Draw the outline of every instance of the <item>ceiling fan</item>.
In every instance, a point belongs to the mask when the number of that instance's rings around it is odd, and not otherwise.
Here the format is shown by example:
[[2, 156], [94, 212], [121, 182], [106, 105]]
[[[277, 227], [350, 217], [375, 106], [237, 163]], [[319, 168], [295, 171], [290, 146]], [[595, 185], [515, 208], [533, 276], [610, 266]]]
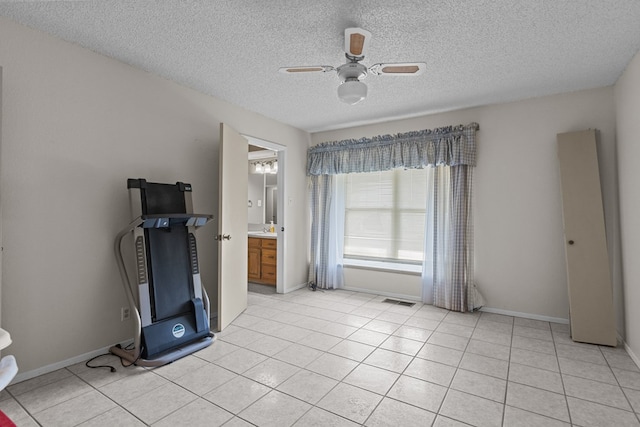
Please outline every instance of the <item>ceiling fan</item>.
[[309, 73], [323, 73], [336, 71], [341, 83], [338, 87], [338, 96], [341, 101], [353, 105], [365, 99], [367, 95], [367, 86], [361, 81], [370, 73], [375, 75], [402, 76], [414, 76], [422, 74], [425, 70], [426, 64], [421, 62], [401, 63], [378, 63], [368, 67], [360, 63], [365, 57], [372, 33], [360, 28], [346, 28], [345, 33], [345, 55], [347, 59], [346, 63], [337, 67], [324, 65], [314, 66], [297, 66], [280, 68], [279, 71], [286, 74]]

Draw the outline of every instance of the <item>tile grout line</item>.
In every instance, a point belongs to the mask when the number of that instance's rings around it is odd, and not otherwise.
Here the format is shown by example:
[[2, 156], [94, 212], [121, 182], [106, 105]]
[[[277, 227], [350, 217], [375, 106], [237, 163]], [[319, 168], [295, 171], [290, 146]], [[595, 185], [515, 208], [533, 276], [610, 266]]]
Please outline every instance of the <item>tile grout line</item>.
[[509, 348], [509, 357], [507, 367], [507, 375], [504, 396], [504, 401], [502, 419], [502, 426], [505, 422], [507, 403], [507, 397], [509, 389], [511, 364], [512, 363], [511, 359], [513, 346], [513, 332], [515, 320], [512, 317], [512, 325], [511, 323], [512, 330]]
[[28, 410], [27, 409], [8, 388], [5, 388], [5, 390], [9, 395], [24, 411], [29, 417], [31, 419], [35, 422], [41, 427], [41, 423], [38, 422], [32, 413]]
[[[402, 402], [398, 400], [388, 396], [389, 391], [390, 392], [400, 379], [401, 377], [410, 365], [416, 360], [417, 354], [420, 350], [417, 351], [415, 355], [412, 356], [412, 360], [407, 365], [394, 381], [393, 383], [385, 393], [380, 401], [366, 419], [364, 424], [372, 417], [375, 412], [375, 411], [382, 401], [386, 398], [394, 400], [405, 404], [410, 405], [429, 412], [433, 413], [432, 411], [429, 411], [425, 409], [412, 404], [408, 402]], [[436, 420], [438, 416], [439, 409], [438, 407], [438, 411], [434, 414], [434, 419], [432, 425]], [[426, 341], [422, 344], [421, 349], [423, 348], [427, 341]], [[413, 317], [414, 313], [409, 317], [409, 318]], [[440, 322], [437, 324], [439, 325], [442, 323]], [[434, 331], [430, 334], [431, 337], [431, 335]], [[414, 377], [408, 376], [412, 378]], [[444, 398], [443, 396], [443, 400], [444, 402]], [[443, 402], [441, 402], [440, 407], [442, 403]], [[388, 335], [391, 336], [393, 335]], [[446, 397], [446, 392], [445, 395]]]
[[[555, 341], [552, 334], [552, 341], [554, 341], [554, 353], [556, 360], [556, 364], [557, 362], [557, 357], [558, 359], [557, 352], [555, 349]], [[470, 337], [468, 343], [467, 341], [467, 346], [466, 346], [464, 351], [463, 354], [467, 354], [466, 353], [468, 349], [468, 345], [472, 337]], [[443, 320], [442, 320], [438, 322], [438, 326], [439, 326], [443, 323], [444, 317]], [[511, 341], [513, 341], [513, 338], [514, 334], [512, 331], [511, 337]], [[414, 359], [417, 357], [415, 354], [413, 357], [412, 355], [412, 360], [416, 360]], [[377, 319], [377, 317], [373, 319], [368, 320], [370, 322]], [[474, 330], [477, 328], [477, 323], [479, 322], [476, 322], [476, 327], [475, 325]], [[542, 329], [540, 328], [529, 328], [532, 329]], [[381, 348], [379, 344], [376, 348]], [[433, 345], [439, 346], [438, 344], [430, 344]], [[363, 324], [363, 326], [359, 328], [361, 329], [365, 326]], [[388, 334], [387, 335], [391, 336], [394, 334]], [[491, 356], [485, 356], [487, 357], [494, 358]], [[566, 399], [566, 393], [564, 393], [565, 395], [565, 401]], [[524, 327], [526, 327], [526, 325], [521, 325]], [[512, 351], [511, 347], [510, 349], [510, 353]], [[364, 363], [364, 361], [360, 362], [358, 363]], [[410, 318], [414, 316], [412, 315], [411, 315]], [[427, 341], [425, 344], [428, 343], [428, 339]], [[458, 369], [459, 367], [459, 363], [457, 368]], [[405, 323], [402, 325], [406, 324], [406, 320]], [[527, 338], [525, 335], [524, 338]], [[449, 347], [445, 347], [443, 348], [447, 348]], [[526, 351], [530, 351], [532, 350], [528, 350]], [[542, 389], [540, 390], [544, 390], [546, 389]], [[344, 339], [348, 339], [348, 336], [347, 338]], [[378, 317], [380, 315], [379, 313]], [[393, 351], [395, 350], [390, 350]], [[563, 390], [564, 392], [564, 387]], [[549, 327], [548, 325], [547, 327]], [[440, 333], [442, 333], [441, 331]], [[531, 336], [530, 338], [532, 338]], [[423, 346], [424, 347], [424, 343]], [[538, 369], [540, 369], [539, 367]], [[406, 371], [406, 368], [405, 369]], [[456, 371], [457, 373], [457, 370]], [[450, 386], [449, 387], [450, 389]]]
[[[466, 354], [471, 337], [468, 338], [467, 344], [463, 353], [464, 354]], [[364, 360], [360, 361], [358, 361], [358, 366], [357, 364], [356, 368], [362, 364], [366, 364]], [[374, 347], [376, 349], [383, 348], [379, 346], [383, 344], [381, 343]], [[412, 355], [412, 361], [416, 359], [417, 357], [417, 352], [416, 355]], [[366, 324], [355, 330], [354, 333], [359, 330], [363, 328]], [[556, 353], [556, 363], [557, 361], [557, 353], [555, 350], [555, 342], [554, 344], [554, 353]], [[367, 321], [367, 324], [372, 321], [377, 319], [377, 316], [376, 318], [371, 319], [370, 318], [368, 323]], [[387, 339], [392, 336], [393, 336], [393, 332], [392, 334], [385, 334], [387, 335]], [[409, 365], [407, 365], [403, 371], [404, 372], [399, 374], [402, 375], [406, 370]], [[459, 362], [457, 367], [456, 368], [456, 373], [460, 365], [460, 362]], [[342, 339], [343, 341], [346, 339], [348, 339], [350, 335]], [[442, 322], [441, 320], [438, 324], [438, 326], [442, 324]], [[513, 340], [513, 332], [511, 335], [511, 340]], [[422, 347], [424, 347], [424, 345], [428, 342], [424, 342]], [[475, 325], [474, 329], [474, 331], [477, 326], [477, 321], [476, 323], [476, 327]], [[385, 394], [382, 398], [387, 397], [385, 392]], [[450, 382], [448, 389], [450, 389], [450, 387], [451, 383]], [[511, 354], [511, 347], [510, 349], [510, 356]], [[413, 315], [409, 316], [410, 318], [414, 315], [412, 314]], [[397, 381], [397, 378], [396, 381], [395, 380], [394, 385]], [[370, 417], [373, 412], [368, 416]], [[395, 353], [395, 349], [390, 351], [394, 351]], [[392, 385], [390, 389], [389, 390], [394, 386]], [[348, 373], [345, 377], [349, 375]], [[323, 352], [326, 353], [327, 353], [327, 351]], [[382, 314], [381, 312], [378, 316], [381, 314]], [[399, 353], [402, 354], [404, 353]], [[490, 357], [492, 356], [487, 356]], [[510, 357], [509, 360], [510, 362]], [[304, 369], [306, 368], [301, 368]], [[351, 372], [354, 370], [350, 371]], [[365, 390], [367, 389], [362, 389]], [[369, 330], [368, 328], [367, 330]], [[342, 382], [341, 380], [340, 382]], [[292, 397], [294, 397], [293, 395]], [[383, 312], [384, 314], [384, 311]], [[405, 322], [406, 324], [406, 321]], [[404, 323], [403, 324], [404, 326]], [[384, 341], [383, 342], [384, 344]], [[454, 375], [455, 377], [455, 374]], [[387, 392], [388, 394], [388, 391]], [[443, 400], [444, 402], [444, 399]], [[375, 409], [374, 410], [375, 412]]]
[[[624, 393], [624, 389], [620, 383], [619, 380], [613, 371], [613, 367], [611, 366], [610, 362], [605, 355], [604, 352], [600, 346], [597, 347], [604, 358], [606, 363], [614, 378], [616, 382], [627, 402], [627, 403], [631, 409], [631, 412], [635, 415], [639, 422], [640, 422], [640, 415], [636, 411], [629, 398], [625, 392]], [[620, 409], [622, 408], [617, 408]]]
[[559, 375], [562, 386], [563, 394], [570, 425], [573, 425], [572, 416], [571, 410], [568, 402], [567, 393], [566, 387], [560, 362], [557, 349], [556, 338], [552, 332], [552, 342], [553, 342], [555, 358], [558, 368]]
[[[79, 379], [99, 393], [107, 399], [115, 404], [115, 405], [123, 410], [138, 420], [143, 424], [146, 425], [143, 420], [138, 417], [132, 413], [120, 404], [105, 394], [98, 388], [84, 379], [74, 372], [66, 368], [66, 369]], [[87, 420], [83, 421], [83, 423], [100, 416], [116, 408], [112, 408], [102, 413], [96, 415]], [[110, 355], [116, 357], [121, 361], [123, 360], [114, 354], [106, 353], [101, 356]], [[125, 369], [128, 367], [124, 366], [122, 367]], [[115, 380], [115, 382], [119, 380]]]
[[[440, 414], [446, 399], [452, 389], [453, 382], [458, 374], [458, 373], [466, 370], [461, 367], [465, 356], [469, 355], [485, 357], [492, 360], [503, 361], [499, 352], [494, 352], [484, 353], [495, 347], [504, 345], [482, 339], [474, 338], [475, 333], [483, 329], [478, 327], [481, 324], [482, 314], [478, 315], [476, 319], [470, 336], [463, 335], [464, 329], [446, 328], [447, 332], [441, 332], [437, 330], [443, 325], [453, 325], [468, 328], [468, 324], [457, 322], [458, 318], [452, 315], [448, 322], [446, 319], [452, 312], [447, 312], [438, 320], [434, 330], [408, 325], [406, 324], [412, 319], [421, 319], [427, 321], [433, 321], [434, 319], [418, 315], [424, 305], [419, 309], [410, 312], [389, 311], [395, 306], [390, 306], [383, 310], [377, 310], [375, 305], [381, 303], [374, 298], [366, 301], [359, 301], [359, 305], [354, 305], [350, 312], [336, 311], [327, 308], [323, 308], [323, 303], [332, 304], [341, 304], [341, 307], [346, 310], [353, 304], [344, 303], [344, 298], [339, 298], [337, 293], [329, 298], [325, 298], [313, 305], [309, 305], [305, 303], [308, 296], [301, 294], [285, 299], [262, 295], [249, 305], [257, 308], [255, 310], [259, 315], [248, 313], [245, 314], [259, 319], [247, 326], [234, 325], [234, 329], [226, 337], [230, 337], [238, 333], [252, 332], [256, 332], [260, 334], [264, 337], [270, 337], [285, 341], [288, 343], [287, 347], [279, 350], [272, 355], [262, 353], [251, 349], [247, 347], [248, 343], [242, 345], [238, 345], [224, 340], [224, 337], [220, 337], [222, 342], [236, 347], [234, 350], [218, 358], [211, 360], [204, 359], [195, 354], [192, 355], [199, 360], [203, 361], [207, 366], [211, 365], [230, 372], [234, 374], [234, 378], [241, 377], [246, 379], [268, 387], [268, 391], [263, 396], [259, 397], [237, 413], [225, 409], [203, 397], [205, 393], [201, 394], [191, 390], [186, 386], [176, 383], [177, 380], [188, 374], [183, 374], [175, 378], [166, 377], [149, 369], [145, 369], [148, 373], [152, 373], [161, 378], [169, 384], [176, 385], [197, 398], [192, 400], [162, 417], [159, 421], [168, 417], [199, 399], [203, 400], [227, 413], [233, 415], [224, 424], [231, 423], [235, 419], [242, 420], [249, 423], [248, 421], [238, 415], [258, 402], [265, 396], [274, 391], [275, 391], [309, 405], [306, 411], [297, 417], [292, 423], [298, 422], [308, 414], [315, 409], [332, 414], [341, 419], [353, 422], [353, 420], [345, 416], [318, 406], [318, 403], [342, 384], [359, 389], [378, 396], [380, 400], [374, 406], [362, 423], [365, 424], [370, 421], [385, 399], [389, 399], [433, 414], [434, 412], [400, 399], [388, 396], [390, 392], [397, 385], [399, 380], [404, 377], [411, 378], [440, 386], [442, 386], [442, 384], [427, 380], [407, 374], [407, 371], [412, 364], [418, 360], [427, 361], [431, 363], [440, 364], [441, 362], [429, 359], [426, 353], [422, 356], [417, 356], [428, 346], [460, 352], [460, 358], [453, 367], [454, 369], [443, 396], [433, 419], [432, 426], [440, 416], [449, 420], [450, 418]], [[251, 329], [260, 322], [266, 320], [280, 325], [296, 327], [306, 331], [308, 335], [314, 333], [323, 333], [321, 329], [317, 329], [306, 327], [301, 327], [291, 323], [287, 323], [283, 320], [271, 320], [272, 317], [282, 315], [285, 320], [287, 313], [303, 316], [298, 312], [305, 309], [312, 309], [313, 314], [308, 317], [315, 320], [323, 320], [321, 310], [327, 310], [333, 314], [328, 315], [336, 319], [328, 321], [332, 324], [353, 328], [353, 330], [347, 334], [336, 335], [340, 330], [347, 331], [352, 329], [343, 329], [339, 328], [333, 331], [336, 334], [325, 334], [339, 340], [337, 343], [326, 349], [315, 348], [305, 344], [299, 344], [304, 338], [296, 339], [295, 337], [299, 335], [294, 329], [287, 331], [288, 337], [284, 339], [269, 332], [265, 333]], [[316, 403], [311, 403], [286, 392], [276, 389], [298, 373], [303, 371], [311, 372], [324, 378], [330, 379], [336, 382], [330, 389], [317, 399]], [[350, 375], [361, 366], [369, 366], [389, 372], [397, 375], [397, 376], [383, 394], [368, 389], [363, 386], [351, 384], [343, 381]], [[296, 368], [295, 372], [273, 387], [245, 376], [247, 372], [260, 364], [271, 360], [286, 364]], [[320, 373], [315, 372], [309, 369], [314, 364], [324, 355], [331, 355], [355, 362], [355, 365], [339, 380]], [[507, 398], [509, 390], [511, 371], [513, 360], [514, 349], [518, 349], [524, 352], [536, 354], [545, 354], [532, 349], [521, 348], [513, 346], [516, 335], [519, 337], [527, 339], [541, 339], [528, 336], [527, 329], [518, 332], [525, 332], [524, 336], [515, 333], [515, 325], [517, 318], [508, 315], [511, 319], [511, 332], [509, 339], [508, 353], [505, 386], [502, 405], [502, 424], [504, 425], [506, 417], [507, 406]], [[265, 360], [261, 361], [240, 373], [237, 373], [217, 364], [218, 359], [225, 357], [240, 349], [244, 349], [255, 353], [265, 357]], [[401, 371], [399, 372], [368, 363], [367, 360], [372, 354], [378, 350], [382, 350], [399, 355], [409, 356], [408, 361]], [[318, 356], [304, 365], [294, 364], [287, 361], [278, 359], [273, 357], [293, 345], [298, 345], [318, 352]], [[547, 326], [551, 331], [551, 341], [553, 344], [553, 356], [558, 368], [558, 374], [560, 378], [562, 386], [562, 393], [564, 397], [570, 424], [573, 420], [569, 405], [567, 392], [564, 381], [564, 375], [571, 376], [574, 375], [564, 374], [560, 366], [560, 358], [558, 350], [558, 344], [563, 344], [563, 350], [569, 350], [564, 347], [572, 347], [570, 344], [562, 342], [564, 335], [560, 337], [555, 336], [551, 322], [545, 322]], [[336, 354], [328, 352], [337, 345], [346, 341], [357, 343], [364, 345], [369, 345], [374, 349], [361, 359], [355, 360]], [[465, 338], [466, 342], [462, 351], [438, 344], [428, 342], [436, 332], [447, 335], [459, 338]], [[129, 415], [142, 422], [142, 420], [109, 397], [104, 394], [101, 390], [80, 376], [84, 371], [76, 373], [67, 367], [63, 368], [71, 375], [53, 382], [53, 383], [69, 377], [74, 376], [90, 386], [92, 390], [96, 390], [114, 404]], [[374, 345], [349, 339], [352, 336], [359, 331], [363, 331], [379, 333], [385, 335], [383, 340]], [[613, 368], [610, 361], [606, 356], [603, 348], [598, 347], [599, 353], [605, 360], [606, 365], [614, 377], [618, 388], [623, 394], [636, 419], [640, 422], [640, 415], [635, 411], [618, 378], [613, 372]], [[401, 335], [395, 335], [399, 329], [405, 326], [410, 327], [430, 332], [425, 336], [424, 341], [406, 337]], [[413, 352], [412, 345], [409, 346], [410, 351], [408, 354], [402, 351], [407, 348], [402, 346], [403, 341], [397, 341], [385, 347], [382, 346], [392, 338], [421, 343], [419, 350]], [[349, 315], [361, 317], [367, 321], [360, 326], [356, 326], [338, 322], [338, 319]], [[396, 327], [390, 332], [379, 332], [379, 330], [366, 328], [366, 326], [371, 324], [376, 321], [392, 324]], [[41, 425], [21, 403], [17, 399], [12, 393], [7, 390], [8, 394], [24, 411], [36, 424]], [[350, 313], [360, 308], [365, 308], [373, 310], [368, 314], [373, 315], [376, 310], [375, 317], [363, 316]], [[623, 411], [623, 409], [610, 405], [578, 398], [573, 398], [588, 404], [599, 404], [614, 409]], [[558, 420], [553, 417], [524, 409], [517, 408], [519, 410], [539, 416], [555, 420]], [[474, 349], [471, 348], [472, 340], [485, 343], [487, 347], [481, 347]], [[577, 378], [604, 384], [613, 385], [602, 381], [577, 376]], [[555, 392], [542, 388], [532, 386], [522, 383], [528, 387], [555, 394]], [[499, 377], [479, 371], [469, 371], [482, 375], [488, 375], [489, 377], [503, 379]], [[79, 395], [56, 404], [51, 407], [51, 408], [79, 397]], [[531, 365], [524, 365], [532, 368], [552, 372], [547, 369], [538, 367]], [[583, 363], [592, 363], [571, 357], [568, 359]], [[518, 326], [530, 329], [541, 329], [523, 324]], [[108, 412], [114, 408], [92, 417], [91, 420]], [[228, 381], [213, 388], [210, 392], [228, 383]], [[395, 315], [408, 317], [401, 323], [396, 323], [403, 318]], [[442, 341], [449, 345], [456, 342], [454, 341], [450, 342]], [[470, 392], [470, 396], [482, 397]], [[380, 326], [384, 326], [384, 324], [375, 324], [376, 327]], [[351, 293], [348, 298], [358, 294]], [[385, 320], [394, 317], [394, 321]], [[420, 323], [416, 321], [411, 324], [415, 324]], [[520, 384], [517, 381], [512, 384]], [[155, 387], [154, 390], [163, 386]], [[385, 321], [379, 318], [384, 317]], [[457, 333], [451, 333], [452, 330]], [[263, 301], [267, 299], [271, 301]], [[438, 378], [428, 377], [432, 379]], [[366, 307], [363, 306], [371, 304]], [[300, 309], [296, 308], [297, 305]], [[340, 317], [334, 317], [340, 315]]]

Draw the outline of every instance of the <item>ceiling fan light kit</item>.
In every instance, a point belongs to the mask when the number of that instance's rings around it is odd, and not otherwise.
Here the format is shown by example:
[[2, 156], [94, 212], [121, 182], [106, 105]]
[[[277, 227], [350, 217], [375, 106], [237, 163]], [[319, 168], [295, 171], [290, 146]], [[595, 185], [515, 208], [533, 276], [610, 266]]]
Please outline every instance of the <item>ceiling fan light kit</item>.
[[360, 28], [346, 28], [345, 33], [345, 56], [348, 62], [337, 67], [324, 65], [287, 67], [280, 68], [279, 71], [286, 74], [313, 73], [336, 71], [341, 83], [338, 87], [338, 98], [345, 103], [353, 105], [365, 99], [367, 95], [367, 86], [361, 81], [370, 73], [376, 75], [409, 76], [416, 76], [424, 73], [427, 64], [421, 62], [407, 63], [377, 63], [368, 68], [360, 62], [364, 59], [371, 37], [371, 33]]
[[366, 98], [367, 94], [367, 88], [366, 84], [355, 79], [346, 81], [339, 86], [338, 87], [338, 96], [340, 100], [348, 104], [353, 105], [361, 101]]
[[342, 101], [348, 104], [353, 105], [365, 99], [367, 95], [367, 86], [363, 82], [359, 81], [367, 76], [367, 68], [363, 65], [357, 62], [350, 62], [341, 66], [336, 69], [338, 76], [342, 82], [338, 87], [338, 98]]

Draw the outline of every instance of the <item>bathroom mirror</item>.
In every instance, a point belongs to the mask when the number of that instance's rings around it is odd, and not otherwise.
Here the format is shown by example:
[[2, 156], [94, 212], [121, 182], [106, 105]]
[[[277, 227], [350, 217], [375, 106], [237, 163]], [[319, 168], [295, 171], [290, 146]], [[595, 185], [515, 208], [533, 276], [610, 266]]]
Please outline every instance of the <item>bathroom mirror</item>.
[[272, 220], [274, 224], [277, 224], [277, 186], [271, 186], [267, 185], [265, 190], [266, 196], [265, 223], [270, 223]]
[[248, 202], [248, 224], [269, 224], [271, 220], [277, 225], [277, 153], [269, 150], [260, 149], [249, 152]]
[[277, 192], [277, 174], [270, 174], [265, 176], [265, 223], [270, 223], [271, 220], [275, 224], [277, 224], [277, 199], [278, 201]]

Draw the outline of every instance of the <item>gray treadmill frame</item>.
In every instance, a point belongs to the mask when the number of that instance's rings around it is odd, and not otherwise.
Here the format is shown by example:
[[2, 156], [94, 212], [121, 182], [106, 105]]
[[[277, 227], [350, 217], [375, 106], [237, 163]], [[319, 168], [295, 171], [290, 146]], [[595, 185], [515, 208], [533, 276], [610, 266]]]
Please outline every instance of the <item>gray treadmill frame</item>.
[[[116, 235], [114, 251], [125, 293], [131, 310], [134, 331], [133, 348], [129, 350], [118, 346], [112, 346], [108, 351], [135, 365], [147, 367], [155, 367], [164, 365], [199, 350], [207, 347], [212, 344], [216, 337], [213, 333], [201, 339], [170, 350], [153, 359], [145, 359], [141, 358], [142, 327], [152, 324], [149, 295], [149, 287], [144, 229], [149, 227], [160, 228], [168, 226], [170, 218], [188, 218], [186, 224], [188, 234], [194, 234], [196, 229], [207, 224], [213, 217], [209, 215], [186, 213], [154, 215], [140, 215], [142, 208], [139, 188], [129, 188], [132, 216], [137, 217], [125, 228]], [[122, 252], [122, 240], [132, 232], [136, 257], [136, 284], [134, 297], [134, 287], [127, 271]], [[195, 275], [192, 271], [194, 294], [195, 298], [201, 298], [206, 314], [207, 326], [210, 330], [210, 301], [201, 280], [199, 269]], [[191, 192], [185, 192], [185, 204], [188, 212], [192, 210]]]

